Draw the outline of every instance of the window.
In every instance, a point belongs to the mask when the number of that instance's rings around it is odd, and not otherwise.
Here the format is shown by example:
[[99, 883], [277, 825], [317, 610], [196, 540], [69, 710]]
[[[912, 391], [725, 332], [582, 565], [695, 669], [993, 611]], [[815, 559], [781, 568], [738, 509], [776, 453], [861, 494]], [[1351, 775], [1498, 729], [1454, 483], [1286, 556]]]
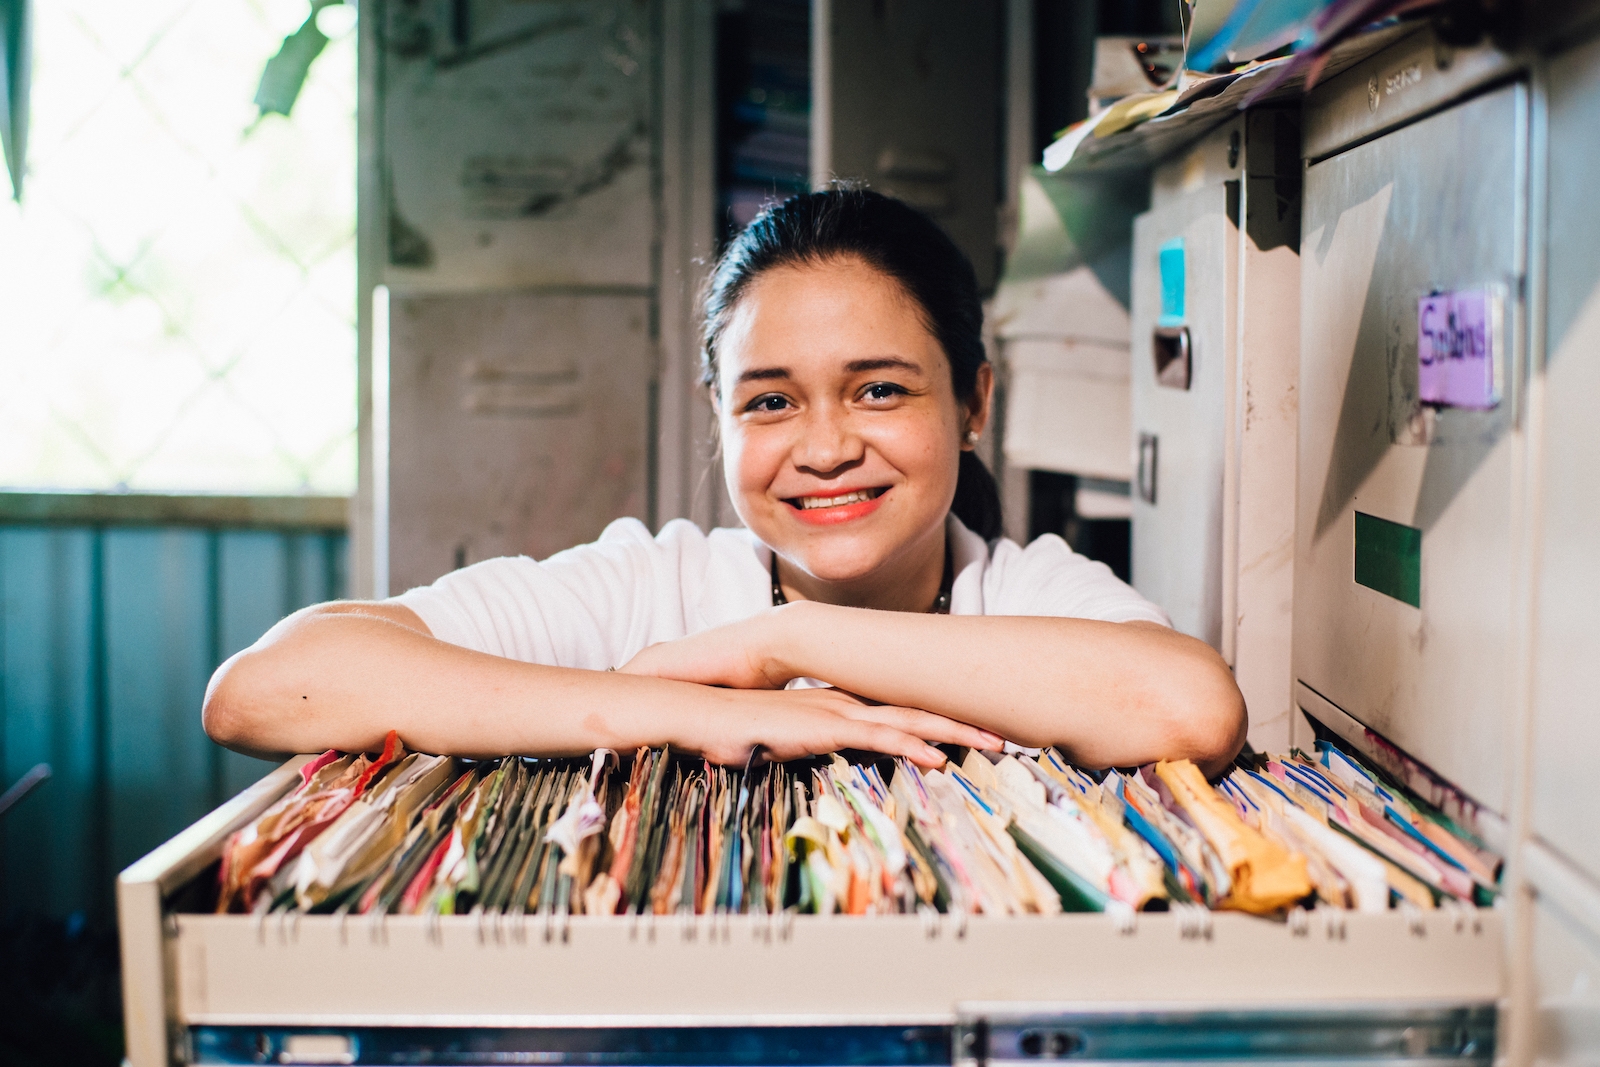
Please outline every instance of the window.
[[0, 235], [0, 487], [175, 492], [350, 493], [355, 483], [355, 55], [352, 8], [322, 12], [316, 24], [332, 37], [313, 64], [289, 116], [258, 113], [253, 101], [265, 63], [310, 15], [307, 0], [52, 0], [34, 5], [34, 57], [28, 167], [20, 206], [1, 176]]

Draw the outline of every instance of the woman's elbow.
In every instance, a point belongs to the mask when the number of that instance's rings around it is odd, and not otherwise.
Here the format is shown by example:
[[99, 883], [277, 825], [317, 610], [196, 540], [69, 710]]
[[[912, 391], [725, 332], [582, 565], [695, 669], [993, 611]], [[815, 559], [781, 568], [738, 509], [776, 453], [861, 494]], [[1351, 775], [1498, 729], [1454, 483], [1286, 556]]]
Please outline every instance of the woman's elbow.
[[1199, 719], [1187, 740], [1192, 759], [1209, 780], [1221, 776], [1242, 749], [1246, 740], [1247, 720], [1244, 702], [1235, 689], [1234, 699], [1214, 705]]
[[1248, 723], [1246, 704], [1231, 671], [1217, 654], [1206, 645], [1187, 681], [1185, 697], [1173, 703], [1181, 712], [1172, 723], [1174, 750], [1197, 764], [1209, 778], [1220, 774], [1241, 750], [1245, 742]]
[[253, 749], [258, 746], [259, 725], [252, 711], [257, 702], [251, 698], [252, 686], [249, 680], [251, 650], [246, 650], [235, 654], [217, 668], [208, 685], [201, 711], [202, 725], [207, 735], [217, 744], [236, 750]]

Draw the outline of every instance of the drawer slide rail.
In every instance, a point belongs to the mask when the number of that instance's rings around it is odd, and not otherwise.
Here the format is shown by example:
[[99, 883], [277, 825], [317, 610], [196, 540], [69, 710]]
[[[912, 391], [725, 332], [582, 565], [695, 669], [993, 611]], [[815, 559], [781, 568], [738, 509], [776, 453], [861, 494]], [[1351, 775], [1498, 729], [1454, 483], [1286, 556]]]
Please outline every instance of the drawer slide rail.
[[1041, 1067], [1041, 1061], [1116, 1064], [1179, 1062], [1317, 1064], [1490, 1065], [1494, 1058], [1497, 1009], [1486, 1004], [1449, 1007], [1362, 1007], [1357, 1009], [1216, 1011], [1156, 1010], [1070, 1011], [1004, 1016], [963, 1015], [954, 1026], [839, 1025], [797, 1026], [499, 1027], [358, 1027], [194, 1026], [188, 1031], [189, 1061], [196, 1064], [534, 1064], [568, 1067]]

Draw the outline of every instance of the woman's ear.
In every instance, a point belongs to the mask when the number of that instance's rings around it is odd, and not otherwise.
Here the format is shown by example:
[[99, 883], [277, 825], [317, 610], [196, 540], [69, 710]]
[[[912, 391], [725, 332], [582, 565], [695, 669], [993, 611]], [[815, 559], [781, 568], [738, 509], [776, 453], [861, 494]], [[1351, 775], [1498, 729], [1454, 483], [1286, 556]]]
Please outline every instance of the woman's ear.
[[993, 365], [986, 361], [978, 365], [972, 398], [967, 406], [967, 417], [962, 436], [970, 433], [981, 436], [991, 416], [994, 381]]
[[713, 411], [714, 415], [720, 418], [721, 414], [720, 392], [715, 381], [706, 386], [709, 401]]

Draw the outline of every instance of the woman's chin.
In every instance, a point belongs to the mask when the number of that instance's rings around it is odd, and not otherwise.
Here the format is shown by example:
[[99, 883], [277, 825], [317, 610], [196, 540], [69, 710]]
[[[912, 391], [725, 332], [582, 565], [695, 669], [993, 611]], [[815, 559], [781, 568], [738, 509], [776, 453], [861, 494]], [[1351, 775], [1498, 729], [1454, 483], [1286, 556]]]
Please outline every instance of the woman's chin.
[[832, 585], [843, 586], [872, 581], [899, 553], [900, 543], [888, 544], [876, 537], [841, 535], [835, 536], [809, 537], [793, 545], [791, 552], [779, 547], [780, 554], [793, 561], [815, 580]]
[[[829, 585], [845, 587], [868, 580], [877, 569], [877, 566], [862, 567], [859, 560], [840, 561], [835, 566], [832, 561], [816, 561], [802, 557], [799, 564], [813, 579]], [[882, 560], [873, 561], [880, 565]]]
[[[844, 586], [876, 580], [922, 538], [913, 530], [906, 529], [903, 514], [879, 509], [846, 521], [818, 523], [799, 513], [785, 502], [779, 511], [746, 516], [744, 520], [761, 541], [775, 548], [782, 557], [792, 561], [814, 579], [831, 585]], [[932, 520], [931, 525], [942, 531], [942, 520]]]

